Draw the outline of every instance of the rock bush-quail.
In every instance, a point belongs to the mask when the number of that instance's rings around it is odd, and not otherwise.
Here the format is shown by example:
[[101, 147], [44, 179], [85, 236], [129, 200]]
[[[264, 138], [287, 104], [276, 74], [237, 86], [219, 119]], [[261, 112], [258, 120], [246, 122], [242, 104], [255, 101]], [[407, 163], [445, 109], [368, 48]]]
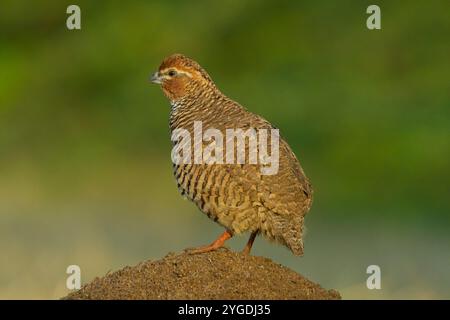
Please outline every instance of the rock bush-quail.
[[[304, 217], [311, 207], [312, 201], [312, 188], [297, 159], [286, 142], [279, 138], [277, 172], [273, 174], [264, 174], [261, 169], [265, 164], [250, 162], [250, 140], [255, 137], [251, 136], [245, 141], [245, 149], [248, 154], [243, 163], [214, 163], [196, 162], [189, 156], [196, 157], [195, 153], [183, 155], [192, 160], [174, 164], [174, 173], [180, 192], [197, 205], [199, 209], [227, 230], [212, 244], [192, 250], [193, 253], [207, 252], [223, 246], [224, 242], [235, 234], [251, 233], [250, 238], [243, 252], [249, 254], [255, 238], [259, 233], [269, 239], [285, 245], [296, 255], [303, 255], [303, 231]], [[152, 82], [160, 84], [165, 95], [171, 103], [170, 128], [172, 135], [178, 128], [194, 134], [195, 122], [201, 123], [203, 132], [209, 129], [219, 130], [225, 137], [227, 129], [236, 129], [273, 130], [273, 126], [263, 118], [248, 111], [243, 107], [223, 94], [216, 86], [208, 74], [197, 62], [180, 54], [175, 54], [166, 58], [151, 78]], [[174, 140], [174, 148], [183, 143], [191, 143], [191, 140]], [[203, 138], [200, 142], [202, 148], [209, 144]], [[212, 141], [217, 145], [226, 145], [221, 141]], [[257, 151], [261, 150], [261, 145], [257, 144]], [[233, 151], [227, 150], [223, 153], [231, 152], [235, 155]]]

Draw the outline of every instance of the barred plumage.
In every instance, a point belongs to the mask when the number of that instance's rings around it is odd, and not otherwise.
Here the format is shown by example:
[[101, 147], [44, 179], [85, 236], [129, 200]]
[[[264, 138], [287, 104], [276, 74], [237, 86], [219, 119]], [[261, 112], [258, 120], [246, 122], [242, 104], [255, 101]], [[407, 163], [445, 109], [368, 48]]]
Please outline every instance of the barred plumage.
[[[296, 255], [303, 255], [303, 227], [305, 214], [309, 211], [312, 201], [312, 188], [293, 152], [284, 140], [280, 138], [279, 147], [279, 166], [278, 173], [273, 175], [265, 175], [261, 173], [260, 164], [250, 164], [247, 157], [244, 164], [174, 164], [174, 174], [181, 194], [195, 203], [200, 210], [227, 229], [223, 236], [210, 245], [193, 252], [201, 252], [217, 249], [227, 239], [233, 235], [248, 232], [253, 233], [244, 251], [249, 252], [255, 236], [259, 233], [286, 246]], [[178, 128], [184, 128], [193, 135], [195, 121], [201, 121], [204, 132], [208, 129], [217, 129], [224, 132], [227, 128], [256, 129], [273, 129], [272, 125], [263, 118], [248, 111], [236, 102], [230, 99], [220, 92], [204, 69], [196, 62], [182, 55], [176, 54], [165, 59], [153, 77], [153, 82], [160, 83], [164, 93], [171, 102], [170, 125], [171, 132]], [[203, 148], [209, 144], [203, 141]]]

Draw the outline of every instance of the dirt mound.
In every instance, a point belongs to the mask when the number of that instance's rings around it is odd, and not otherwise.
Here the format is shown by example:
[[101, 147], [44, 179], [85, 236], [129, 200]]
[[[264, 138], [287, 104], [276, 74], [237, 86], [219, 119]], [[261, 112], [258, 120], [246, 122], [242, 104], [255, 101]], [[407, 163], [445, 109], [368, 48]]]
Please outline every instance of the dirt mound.
[[209, 253], [190, 255], [185, 253], [177, 254], [170, 254], [158, 261], [145, 261], [133, 267], [126, 267], [121, 270], [108, 274], [101, 278], [96, 278], [91, 282], [85, 285], [79, 290], [68, 295], [65, 299], [340, 299], [339, 293], [334, 290], [326, 290], [297, 273], [266, 258], [253, 256], [247, 256], [224, 249]]

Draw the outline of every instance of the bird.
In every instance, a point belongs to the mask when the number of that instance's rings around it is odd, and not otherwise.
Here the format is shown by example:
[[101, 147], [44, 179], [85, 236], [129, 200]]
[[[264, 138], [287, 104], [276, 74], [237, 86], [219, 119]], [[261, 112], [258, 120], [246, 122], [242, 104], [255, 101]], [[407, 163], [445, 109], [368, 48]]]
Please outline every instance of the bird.
[[[212, 244], [188, 250], [193, 254], [214, 251], [224, 246], [226, 241], [235, 235], [250, 234], [249, 239], [242, 252], [246, 255], [250, 254], [256, 236], [261, 235], [268, 240], [286, 246], [294, 255], [302, 256], [304, 251], [303, 240], [305, 216], [311, 208], [313, 197], [312, 187], [293, 151], [285, 140], [280, 135], [278, 170], [276, 174], [261, 174], [261, 164], [246, 163], [217, 163], [213, 164], [197, 163], [173, 163], [173, 171], [180, 193], [192, 202], [211, 219], [226, 229]], [[236, 128], [261, 130], [277, 129], [263, 117], [249, 111], [237, 102], [229, 98], [219, 90], [208, 73], [194, 60], [182, 54], [172, 54], [163, 60], [156, 72], [151, 74], [150, 81], [160, 85], [171, 106], [169, 121], [170, 133], [182, 127], [192, 133], [195, 121], [201, 121], [204, 129], [215, 128], [223, 132], [228, 128]]]

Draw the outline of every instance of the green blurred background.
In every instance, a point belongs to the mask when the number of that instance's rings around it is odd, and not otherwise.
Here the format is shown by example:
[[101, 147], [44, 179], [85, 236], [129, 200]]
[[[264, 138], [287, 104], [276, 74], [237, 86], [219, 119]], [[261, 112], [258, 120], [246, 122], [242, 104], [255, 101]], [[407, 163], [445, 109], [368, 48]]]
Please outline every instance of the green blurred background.
[[[66, 266], [73, 264], [81, 266], [83, 283], [112, 270], [147, 259], [157, 259], [172, 251], [210, 242], [223, 230], [179, 196], [171, 171], [168, 115], [170, 108], [160, 89], [147, 80], [165, 56], [180, 51], [202, 64], [224, 93], [277, 125], [298, 156], [315, 189], [315, 202], [306, 222], [305, 257], [294, 257], [285, 249], [258, 238], [253, 254], [263, 255], [288, 266], [328, 288], [339, 289], [344, 298], [450, 298], [450, 80], [450, 1], [376, 1], [382, 11], [382, 30], [369, 31], [366, 27], [368, 1], [76, 1], [81, 8], [82, 30], [69, 31], [66, 27], [66, 8], [72, 1], [2, 1], [0, 16], [0, 298], [58, 298], [66, 294]], [[366, 267], [374, 263], [382, 267], [382, 290], [366, 289]], [[244, 236], [229, 242], [232, 248], [239, 251], [246, 240]]]

